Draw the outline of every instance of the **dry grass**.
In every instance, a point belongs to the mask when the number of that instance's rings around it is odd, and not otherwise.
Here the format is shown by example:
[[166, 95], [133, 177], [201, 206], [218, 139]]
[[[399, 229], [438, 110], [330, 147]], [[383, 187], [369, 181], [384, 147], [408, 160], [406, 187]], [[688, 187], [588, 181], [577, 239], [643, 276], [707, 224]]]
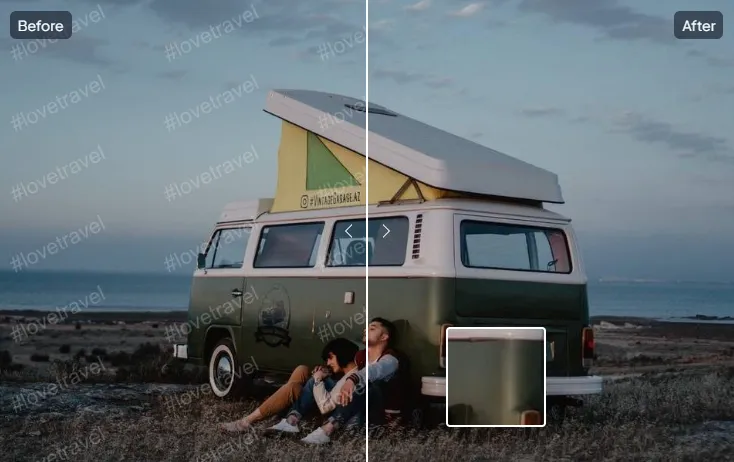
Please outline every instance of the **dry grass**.
[[[68, 460], [83, 461], [248, 461], [278, 460], [289, 461], [302, 460], [365, 461], [365, 433], [356, 436], [345, 434], [337, 437], [329, 447], [309, 447], [294, 437], [265, 437], [259, 432], [246, 433], [239, 436], [221, 433], [215, 424], [238, 417], [253, 409], [254, 402], [224, 402], [209, 396], [193, 400], [189, 405], [161, 397], [151, 411], [135, 415], [115, 416], [79, 415], [72, 419], [59, 417], [45, 422], [17, 420], [3, 425], [0, 435], [0, 452], [3, 460], [40, 460], [66, 447]], [[309, 422], [302, 436], [315, 427], [316, 422]], [[75, 443], [82, 449], [72, 455]]]
[[[608, 384], [603, 395], [589, 399], [585, 407], [571, 412], [563, 426], [529, 429], [441, 429], [430, 431], [383, 431], [374, 433], [369, 442], [369, 460], [388, 461], [665, 461], [734, 460], [734, 368], [725, 366], [732, 356], [731, 331], [717, 330], [705, 334], [714, 339], [716, 332], [725, 337], [716, 341], [696, 332], [674, 341], [644, 333], [613, 331], [599, 333], [601, 375], [635, 372], [647, 375]], [[68, 457], [54, 460], [103, 461], [208, 461], [319, 460], [364, 461], [366, 442], [363, 436], [342, 435], [329, 447], [315, 448], [302, 445], [297, 438], [265, 438], [258, 432], [239, 437], [220, 433], [215, 424], [241, 416], [254, 408], [254, 401], [223, 402], [206, 393], [178, 395], [176, 400], [158, 395], [150, 397], [150, 405], [120, 414], [77, 411], [67, 415], [17, 416], [0, 408], [0, 460], [53, 460], [50, 456], [63, 447]], [[63, 341], [72, 345], [70, 353], [59, 356], [60, 341], [49, 342], [42, 334], [28, 340], [39, 343], [15, 348], [15, 352], [0, 351], [0, 384], [13, 381], [24, 383], [68, 377], [102, 358], [108, 373], [85, 377], [84, 382], [160, 384], [164, 383], [195, 384], [205, 380], [201, 372], [171, 360], [170, 353], [139, 333], [122, 337], [95, 331], [103, 327], [84, 325], [80, 331], [69, 325]], [[38, 350], [40, 344], [48, 346], [43, 352], [51, 354], [50, 363], [22, 361]], [[696, 368], [689, 362], [700, 357]], [[76, 344], [68, 338], [75, 331]], [[24, 363], [14, 362], [12, 353]], [[667, 328], [684, 329], [677, 325]]]
[[369, 448], [370, 460], [513, 461], [641, 461], [734, 460], [734, 423], [728, 429], [732, 437], [718, 440], [715, 431], [704, 432], [702, 425], [710, 421], [734, 421], [734, 380], [730, 369], [723, 370], [701, 375], [671, 375], [659, 377], [639, 378], [610, 384], [604, 394], [588, 401], [587, 406], [570, 414], [564, 425], [535, 429], [453, 429], [437, 430], [427, 434], [386, 435], [381, 438], [371, 438]]
[[[717, 372], [637, 378], [610, 384], [603, 395], [591, 400], [586, 407], [572, 413], [563, 425], [541, 429], [442, 429], [430, 431], [377, 432], [369, 439], [370, 460], [391, 461], [443, 460], [450, 461], [636, 461], [734, 460], [734, 424], [722, 437], [711, 430], [705, 431], [701, 425], [711, 421], [734, 421], [734, 383], [732, 370], [722, 369]], [[83, 449], [70, 460], [87, 461], [148, 460], [174, 461], [323, 460], [364, 461], [365, 439], [359, 435], [343, 435], [327, 448], [306, 447], [293, 437], [266, 438], [257, 432], [238, 437], [219, 433], [216, 423], [234, 418], [252, 410], [254, 402], [223, 402], [207, 395], [186, 400], [157, 397], [151, 410], [137, 414], [95, 416], [89, 415], [68, 419], [54, 419], [44, 422], [17, 419], [3, 425], [0, 452], [8, 460], [39, 460], [61, 447], [72, 448], [76, 441]]]

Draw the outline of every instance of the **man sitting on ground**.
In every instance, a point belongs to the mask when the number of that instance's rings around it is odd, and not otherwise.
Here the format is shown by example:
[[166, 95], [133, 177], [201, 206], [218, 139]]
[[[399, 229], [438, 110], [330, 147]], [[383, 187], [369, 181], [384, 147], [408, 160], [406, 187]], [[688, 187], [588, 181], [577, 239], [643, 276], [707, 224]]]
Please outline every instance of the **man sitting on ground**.
[[396, 329], [393, 323], [383, 318], [376, 317], [369, 323], [367, 338], [367, 356], [368, 366], [358, 372], [347, 377], [347, 383], [341, 388], [339, 402], [345, 406], [353, 400], [355, 389], [358, 394], [364, 394], [365, 386], [369, 395], [369, 419], [371, 424], [378, 425], [387, 422], [395, 421], [400, 417], [404, 404], [407, 368], [397, 359], [401, 356], [392, 348], [396, 340]]
[[[312, 379], [304, 386], [300, 396], [296, 401], [288, 415], [277, 424], [267, 430], [290, 433], [300, 433], [299, 422], [315, 405], [322, 415], [333, 414], [334, 420], [339, 422], [347, 420], [355, 413], [355, 409], [361, 403], [357, 402], [350, 406], [340, 406], [338, 400], [340, 391], [348, 377], [357, 372], [356, 355], [358, 348], [356, 344], [344, 338], [338, 338], [328, 343], [323, 351], [323, 356], [327, 362], [329, 371], [325, 368], [321, 368], [314, 371]], [[302, 440], [306, 442], [327, 442], [329, 437], [323, 438], [323, 430], [321, 427]], [[329, 373], [345, 375], [337, 382], [329, 381]]]

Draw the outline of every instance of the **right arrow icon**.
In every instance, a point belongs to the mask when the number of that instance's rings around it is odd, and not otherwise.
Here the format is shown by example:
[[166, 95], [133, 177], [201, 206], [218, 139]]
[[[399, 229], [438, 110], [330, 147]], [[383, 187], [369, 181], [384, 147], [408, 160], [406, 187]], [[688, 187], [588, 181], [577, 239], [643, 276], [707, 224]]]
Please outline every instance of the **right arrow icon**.
[[390, 231], [388, 227], [384, 224], [382, 226], [384, 227], [386, 231], [384, 235], [381, 237], [385, 238], [388, 235]]

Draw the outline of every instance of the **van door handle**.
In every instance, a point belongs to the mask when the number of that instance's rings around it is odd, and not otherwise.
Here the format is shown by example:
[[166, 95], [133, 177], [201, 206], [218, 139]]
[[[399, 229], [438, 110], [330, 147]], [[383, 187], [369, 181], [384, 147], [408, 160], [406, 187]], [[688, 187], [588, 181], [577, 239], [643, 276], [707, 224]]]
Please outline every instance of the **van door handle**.
[[240, 289], [234, 289], [233, 291], [232, 289], [231, 295], [234, 297], [242, 297], [243, 293]]

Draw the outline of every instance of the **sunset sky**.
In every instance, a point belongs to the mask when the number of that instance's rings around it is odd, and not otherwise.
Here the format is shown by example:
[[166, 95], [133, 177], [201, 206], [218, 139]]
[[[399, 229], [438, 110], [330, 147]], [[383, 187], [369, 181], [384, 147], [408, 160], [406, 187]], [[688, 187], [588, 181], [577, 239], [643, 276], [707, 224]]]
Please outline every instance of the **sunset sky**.
[[[371, 0], [369, 7], [369, 70], [365, 64], [365, 5], [363, 0], [266, 1], [216, 1], [205, 6], [197, 0], [0, 1], [0, 13], [6, 17], [14, 10], [70, 10], [79, 27], [70, 40], [40, 45], [25, 41], [22, 58], [13, 59], [12, 51], [19, 43], [0, 30], [3, 123], [0, 127], [3, 150], [0, 160], [0, 269], [18, 251], [30, 251], [63, 234], [103, 217], [106, 231], [71, 250], [40, 263], [37, 268], [164, 271], [162, 261], [169, 252], [184, 252], [208, 233], [226, 202], [271, 196], [275, 190], [278, 120], [262, 111], [268, 89], [303, 88], [364, 98], [367, 73], [370, 101], [558, 173], [567, 204], [550, 208], [574, 219], [591, 274], [602, 276], [723, 279], [734, 258], [734, 37], [726, 32], [721, 40], [678, 40], [673, 37], [673, 14], [690, 8], [690, 1], [493, 0], [482, 2]], [[185, 182], [214, 166], [254, 149], [258, 158], [235, 172], [169, 202], [163, 193], [168, 184]], [[37, 187], [42, 176], [87, 159], [86, 166], [55, 184]], [[197, 117], [189, 110], [204, 101], [220, 99], [227, 89], [238, 97]], [[41, 114], [48, 103], [75, 91], [84, 97], [57, 112]], [[722, 11], [724, 17], [734, 17], [732, 2], [702, 0], [695, 9]], [[226, 20], [235, 27], [204, 44], [201, 31], [226, 28]], [[36, 193], [14, 200], [12, 189], [35, 182]], [[10, 120], [20, 112], [35, 122], [14, 131]], [[172, 113], [189, 122], [169, 131], [163, 120]], [[166, 45], [174, 41], [182, 52], [173, 59], [166, 58]], [[89, 163], [89, 154], [101, 146], [104, 159]], [[341, 51], [321, 58], [320, 48]]]

